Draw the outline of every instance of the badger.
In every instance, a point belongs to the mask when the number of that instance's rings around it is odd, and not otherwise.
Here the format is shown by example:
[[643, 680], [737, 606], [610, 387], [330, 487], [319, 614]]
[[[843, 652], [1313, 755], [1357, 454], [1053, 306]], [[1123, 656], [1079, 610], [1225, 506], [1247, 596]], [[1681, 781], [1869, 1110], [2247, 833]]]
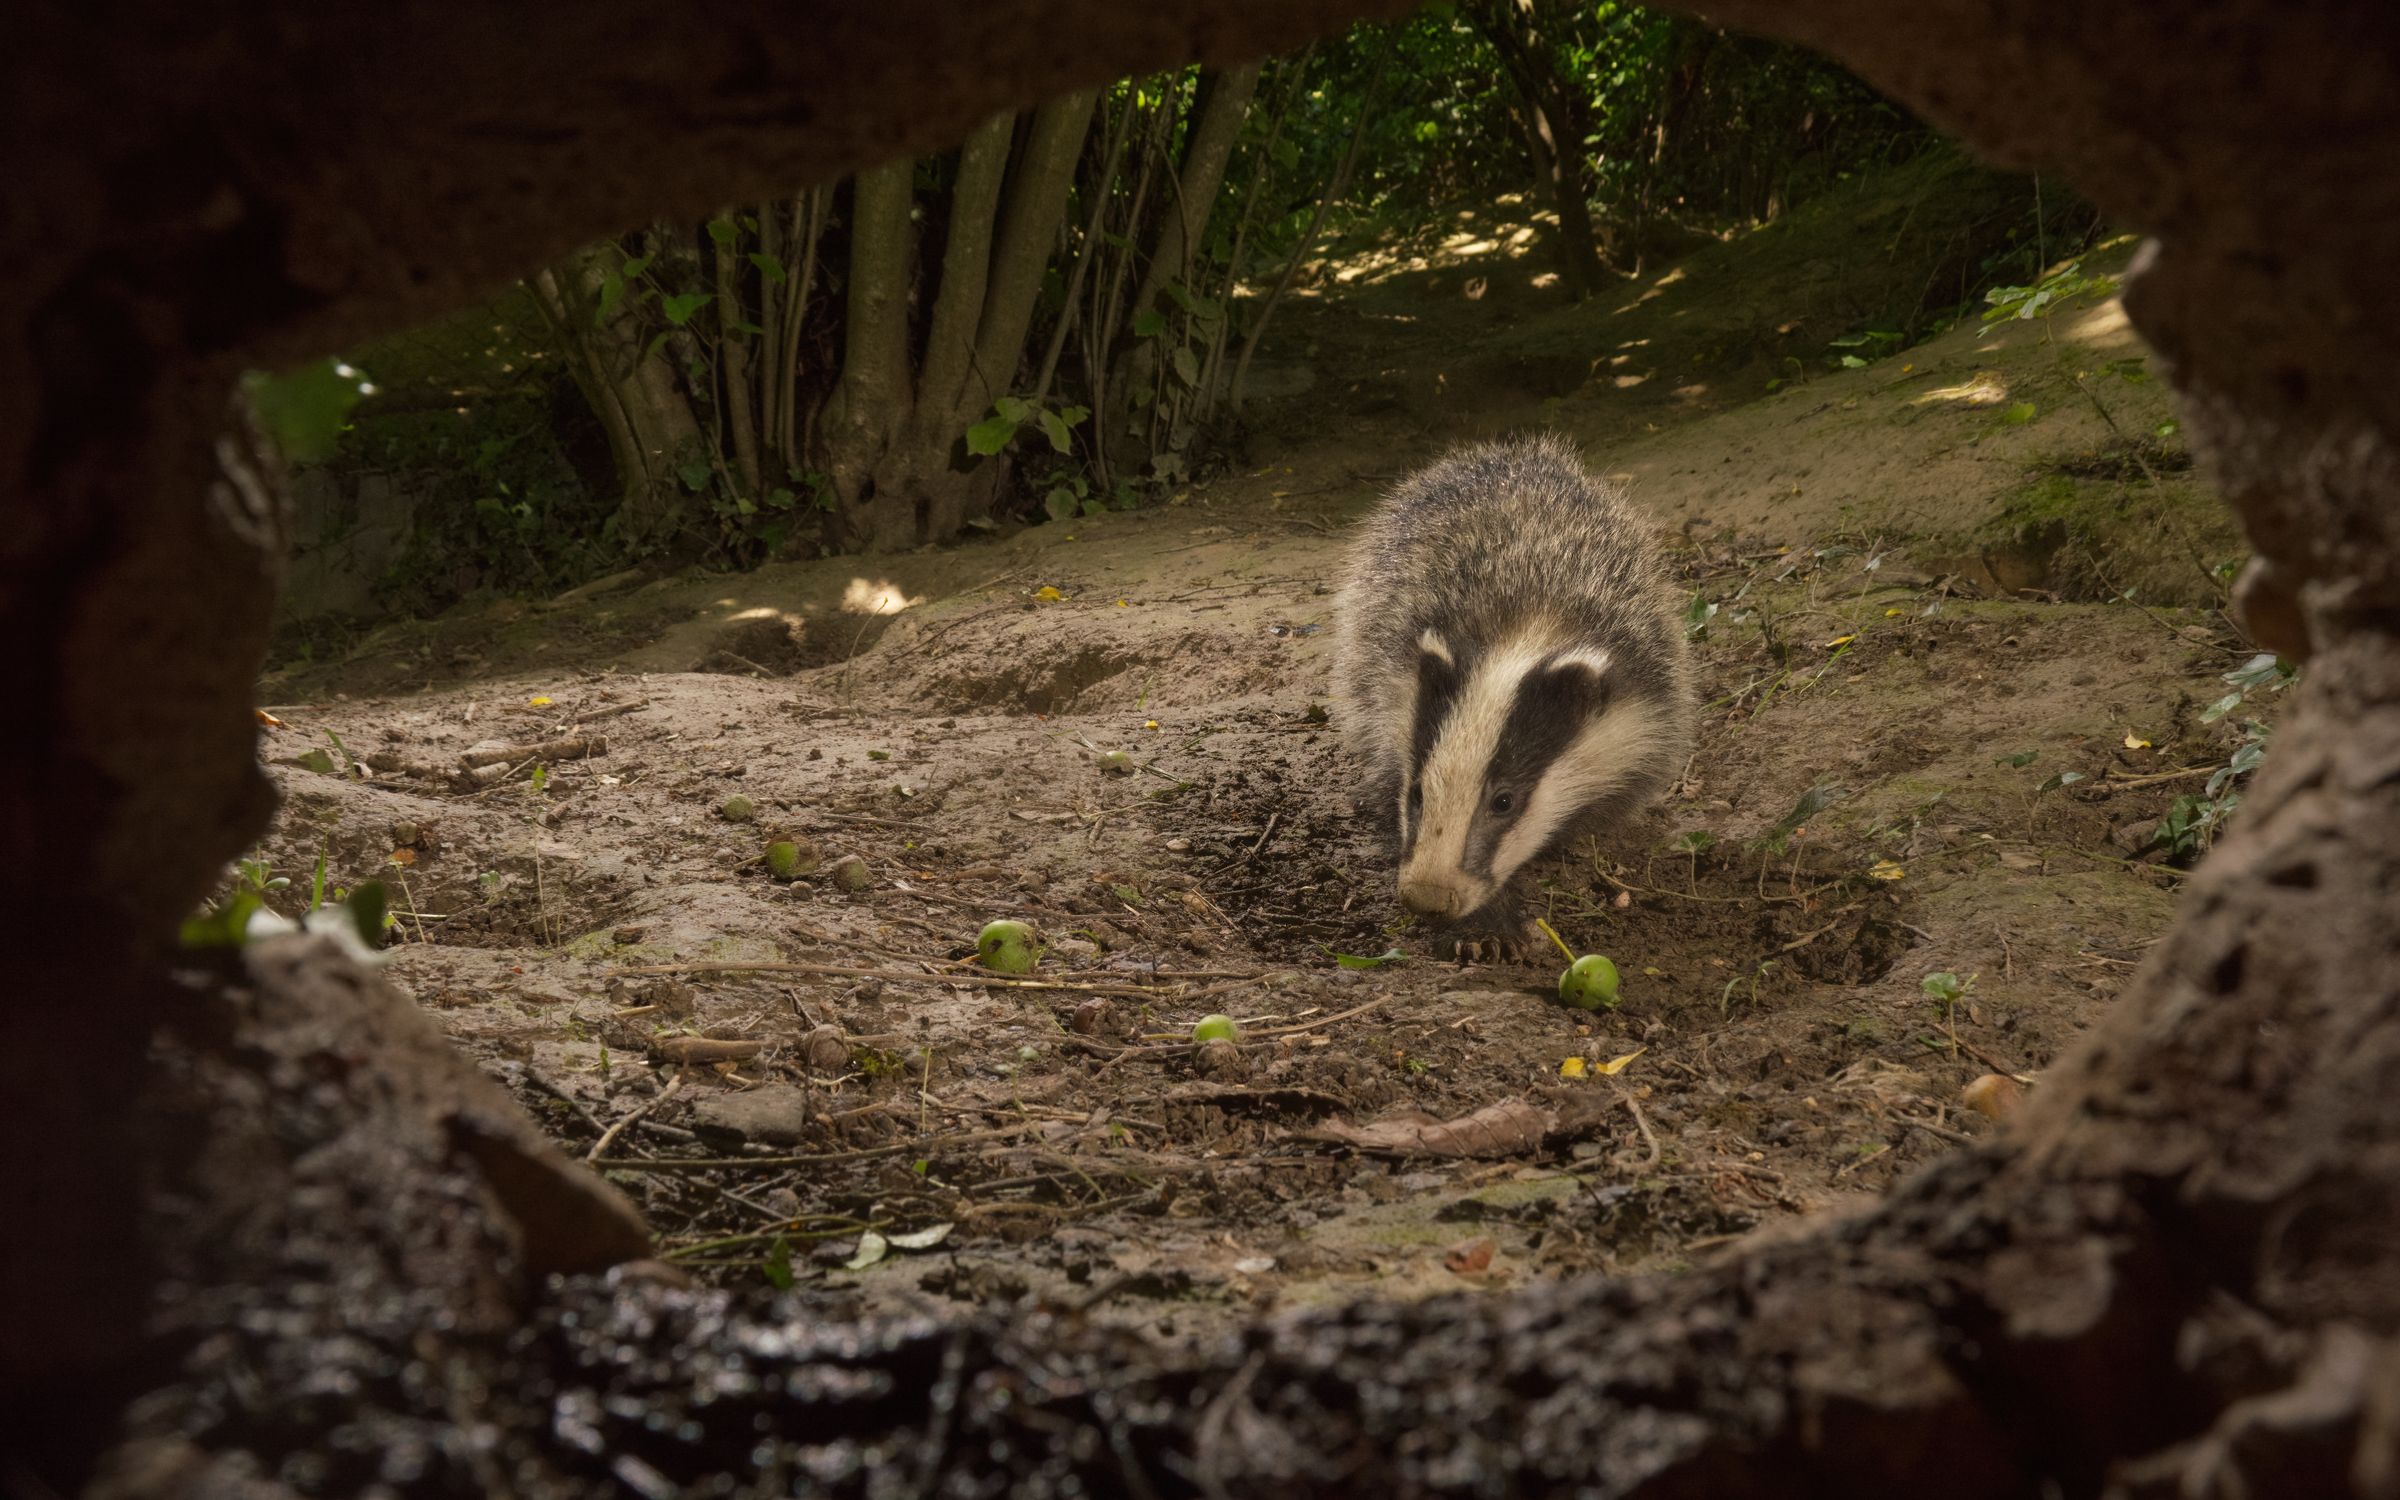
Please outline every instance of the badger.
[[1676, 780], [1690, 747], [1695, 708], [1685, 632], [1660, 551], [1617, 487], [1592, 477], [1569, 441], [1546, 433], [1464, 446], [1402, 480], [1365, 519], [1351, 544], [1338, 593], [1335, 699], [1344, 737], [1366, 766], [1372, 800], [1396, 815], [1399, 900], [1471, 950], [1517, 951], [1525, 938], [1510, 886], [1521, 869], [1579, 834], [1630, 813]]

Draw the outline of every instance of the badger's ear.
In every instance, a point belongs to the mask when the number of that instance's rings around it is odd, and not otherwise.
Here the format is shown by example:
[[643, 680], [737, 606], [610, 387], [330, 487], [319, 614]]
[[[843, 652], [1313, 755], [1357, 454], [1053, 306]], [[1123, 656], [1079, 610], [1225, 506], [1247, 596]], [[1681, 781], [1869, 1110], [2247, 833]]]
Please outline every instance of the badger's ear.
[[1455, 667], [1455, 656], [1447, 641], [1438, 630], [1428, 626], [1421, 632], [1417, 643], [1420, 657], [1431, 659], [1444, 667]]
[[1613, 696], [1613, 686], [1610, 674], [1611, 658], [1607, 651], [1593, 647], [1574, 647], [1559, 652], [1546, 659], [1540, 669], [1547, 695], [1554, 703], [1589, 716], [1605, 711]]

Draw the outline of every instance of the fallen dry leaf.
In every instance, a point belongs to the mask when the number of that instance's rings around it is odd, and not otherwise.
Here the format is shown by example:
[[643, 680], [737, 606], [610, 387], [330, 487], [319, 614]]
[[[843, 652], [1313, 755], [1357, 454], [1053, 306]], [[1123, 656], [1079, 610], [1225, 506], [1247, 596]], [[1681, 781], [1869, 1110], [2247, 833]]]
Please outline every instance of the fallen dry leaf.
[[1535, 1149], [1556, 1124], [1556, 1116], [1521, 1099], [1509, 1099], [1446, 1122], [1426, 1116], [1389, 1119], [1362, 1126], [1332, 1120], [1310, 1134], [1373, 1150], [1451, 1157], [1493, 1157], [1513, 1155]]
[[1622, 1072], [1625, 1067], [1646, 1052], [1648, 1048], [1644, 1047], [1602, 1063], [1595, 1064], [1593, 1070], [1602, 1075], [1612, 1076]]
[[1488, 1269], [1496, 1250], [1496, 1239], [1487, 1236], [1474, 1240], [1461, 1242], [1448, 1248], [1444, 1255], [1445, 1268], [1455, 1274], [1478, 1274]]

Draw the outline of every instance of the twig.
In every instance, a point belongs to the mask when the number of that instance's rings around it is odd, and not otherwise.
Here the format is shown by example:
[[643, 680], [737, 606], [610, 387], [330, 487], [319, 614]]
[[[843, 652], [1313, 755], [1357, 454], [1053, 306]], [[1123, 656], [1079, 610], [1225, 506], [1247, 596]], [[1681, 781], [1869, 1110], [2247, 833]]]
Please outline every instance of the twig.
[[1653, 1167], [1661, 1160], [1662, 1151], [1659, 1143], [1632, 1093], [1620, 1087], [1618, 1096], [1631, 1112], [1648, 1147], [1650, 1153], [1642, 1165], [1643, 1170]]
[[613, 1158], [591, 1164], [611, 1170], [667, 1172], [812, 1166], [857, 1161], [1009, 1138], [1048, 1125], [1047, 1121], [1028, 1121], [1020, 1124], [830, 1153], [773, 1157], [663, 1158]]
[[680, 1088], [685, 1076], [679, 1071], [657, 1094], [633, 1108], [608, 1127], [587, 1153], [586, 1162], [596, 1162], [624, 1131], [669, 1099]]

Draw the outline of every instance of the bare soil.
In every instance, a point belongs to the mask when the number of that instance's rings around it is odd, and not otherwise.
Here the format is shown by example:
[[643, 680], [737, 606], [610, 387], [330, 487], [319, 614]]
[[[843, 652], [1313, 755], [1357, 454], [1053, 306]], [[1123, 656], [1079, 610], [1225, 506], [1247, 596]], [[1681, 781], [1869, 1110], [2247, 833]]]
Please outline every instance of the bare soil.
[[[1181, 1337], [1249, 1308], [1684, 1265], [1810, 1212], [1836, 1210], [1990, 1127], [1960, 1090], [1995, 1071], [2034, 1086], [2165, 927], [2183, 873], [2148, 839], [2158, 817], [2230, 755], [2238, 732], [2200, 716], [2248, 651], [2215, 605], [2231, 528], [2187, 471], [2160, 388], [2106, 296], [1990, 332], [1971, 324], [1859, 369], [1831, 368], [1823, 344], [1926, 272], [1877, 251], [1927, 194], [1967, 189], [1918, 176], [1667, 266], [1583, 307], [1560, 301], [1507, 206], [1423, 244], [1350, 246], [1277, 321], [1238, 467], [1159, 506], [913, 554], [631, 582], [552, 607], [506, 602], [378, 629], [341, 661], [284, 665], [262, 687], [284, 811], [259, 857], [303, 893], [321, 854], [332, 886], [389, 879], [402, 907], [388, 969], [577, 1156], [591, 1154], [647, 1211], [666, 1255], [702, 1279], [789, 1279], [828, 1308], [1042, 1297]], [[1699, 644], [1709, 708], [1685, 779], [1656, 811], [1541, 871], [1542, 911], [1577, 950], [1610, 953], [1625, 977], [1617, 1009], [1585, 1014], [1555, 1003], [1556, 955], [1523, 966], [1442, 964], [1392, 901], [1392, 866], [1325, 718], [1330, 596], [1344, 526], [1384, 483], [1454, 439], [1538, 422], [1566, 429], [1656, 517], [1691, 593], [1718, 608]], [[965, 962], [985, 920], [1033, 921], [1053, 944], [1033, 983], [1003, 983]], [[507, 758], [489, 784], [455, 779], [462, 751], [582, 737], [604, 750]], [[1232, 1052], [1195, 1053], [1191, 1024], [1221, 1011], [1246, 1028]], [[762, 855], [781, 836], [819, 856], [814, 873], [779, 882]], [[689, 1065], [667, 1059], [685, 1037], [760, 1044]], [[1947, 1009], [1920, 987], [1937, 970], [1974, 981]], [[1449, 1133], [1355, 1129], [1475, 1118]], [[291, 763], [325, 748], [332, 774]]]

